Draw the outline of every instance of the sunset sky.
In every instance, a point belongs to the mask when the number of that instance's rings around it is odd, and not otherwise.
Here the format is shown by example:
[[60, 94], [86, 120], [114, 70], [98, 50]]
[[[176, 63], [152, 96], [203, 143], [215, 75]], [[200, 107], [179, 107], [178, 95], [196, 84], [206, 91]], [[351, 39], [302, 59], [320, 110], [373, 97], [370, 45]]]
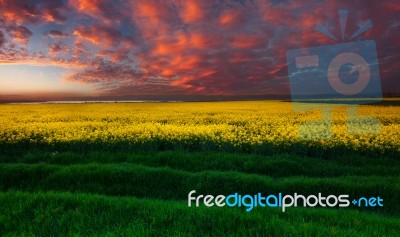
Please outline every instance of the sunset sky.
[[[349, 9], [346, 33], [347, 39], [370, 18], [374, 27], [352, 41], [371, 39], [376, 41], [383, 89], [384, 93], [400, 93], [400, 2], [396, 0], [356, 0], [352, 1], [312, 0], [308, 1], [290, 0], [123, 0], [108, 1], [103, 0], [0, 0], [0, 100], [31, 98], [51, 98], [141, 95], [245, 95], [290, 94], [286, 57], [286, 50], [341, 43], [340, 26], [337, 10]], [[316, 31], [315, 26], [320, 23], [326, 26], [340, 41], [335, 41]]]

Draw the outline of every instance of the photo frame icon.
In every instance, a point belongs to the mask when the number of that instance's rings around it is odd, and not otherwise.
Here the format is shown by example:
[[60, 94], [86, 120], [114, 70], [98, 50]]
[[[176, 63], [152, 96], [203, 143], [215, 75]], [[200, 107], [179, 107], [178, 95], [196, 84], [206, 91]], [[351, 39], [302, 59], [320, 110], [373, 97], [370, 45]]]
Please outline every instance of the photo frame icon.
[[[376, 46], [376, 42], [372, 40], [366, 40], [362, 41], [349, 42], [306, 48], [287, 50], [287, 58], [290, 88], [294, 111], [322, 110], [322, 121], [305, 123], [300, 126], [299, 133], [299, 138], [328, 138], [332, 137], [332, 110], [334, 106], [348, 106], [348, 133], [365, 134], [375, 134], [380, 132], [380, 124], [379, 120], [365, 116], [359, 116], [357, 112], [357, 105], [383, 101], [378, 60]], [[343, 10], [339, 11], [342, 34], [342, 40], [345, 39], [345, 28], [348, 11]], [[349, 38], [353, 39], [372, 27], [372, 23], [369, 19], [357, 32]], [[328, 37], [333, 39], [337, 38], [323, 26], [319, 24], [316, 29]]]

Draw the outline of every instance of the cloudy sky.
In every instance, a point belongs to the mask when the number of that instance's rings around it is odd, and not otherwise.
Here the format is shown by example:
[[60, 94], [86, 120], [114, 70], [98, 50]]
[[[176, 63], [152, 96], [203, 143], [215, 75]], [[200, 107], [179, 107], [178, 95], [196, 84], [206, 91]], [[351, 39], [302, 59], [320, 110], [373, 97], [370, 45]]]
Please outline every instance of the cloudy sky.
[[[0, 99], [35, 97], [102, 96], [146, 95], [245, 95], [290, 94], [286, 56], [286, 50], [341, 43], [340, 26], [337, 10], [349, 9], [345, 41], [369, 19], [374, 23], [372, 28], [351, 42], [371, 39], [376, 41], [383, 89], [385, 93], [400, 93], [400, 2], [396, 0], [356, 0], [352, 1], [316, 0], [305, 1], [295, 0], [113, 0], [0, 0]], [[340, 41], [330, 39], [315, 30], [315, 26], [320, 23], [325, 25]]]

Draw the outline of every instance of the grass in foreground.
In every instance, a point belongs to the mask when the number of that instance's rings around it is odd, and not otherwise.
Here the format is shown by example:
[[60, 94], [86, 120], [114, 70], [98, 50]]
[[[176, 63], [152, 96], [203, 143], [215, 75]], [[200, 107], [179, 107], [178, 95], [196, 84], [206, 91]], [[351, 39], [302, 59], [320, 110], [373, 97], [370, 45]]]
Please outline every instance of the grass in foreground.
[[0, 194], [0, 207], [2, 211], [0, 215], [0, 232], [4, 236], [17, 235], [58, 236], [62, 235], [69, 236], [199, 236], [358, 236], [397, 236], [400, 231], [400, 219], [350, 210], [294, 209], [289, 209], [285, 214], [276, 209], [258, 209], [243, 215], [244, 210], [236, 208], [188, 208], [185, 202], [148, 200], [144, 199], [98, 196], [100, 195], [60, 193], [56, 192], [43, 193], [7, 192]]
[[[127, 152], [98, 152], [94, 151], [85, 153], [69, 152], [52, 152], [29, 149], [14, 155], [0, 154], [0, 235], [5, 236], [69, 236], [254, 236], [395, 236], [399, 230], [400, 207], [397, 200], [400, 200], [400, 161], [395, 159], [376, 159], [359, 156], [330, 159], [323, 159], [285, 154], [270, 156], [234, 153], [212, 152], [190, 152], [176, 151], [131, 153]], [[290, 208], [284, 213], [272, 208], [255, 208], [248, 214], [244, 209], [230, 208], [188, 208], [186, 201], [188, 192], [194, 189], [203, 194], [227, 194], [238, 192], [243, 194], [262, 193], [289, 193], [315, 194], [319, 192], [326, 194], [348, 194], [352, 197], [367, 196], [381, 196], [384, 200], [384, 208], [358, 208], [334, 209]]]
[[[175, 152], [169, 151], [156, 154], [135, 154], [123, 153], [109, 154], [92, 153], [85, 155], [73, 154], [69, 153], [65, 154], [30, 153], [12, 162], [6, 159], [7, 163], [0, 163], [0, 191], [12, 190], [37, 191], [61, 191], [80, 192], [119, 196], [132, 196], [142, 198], [153, 198], [167, 200], [184, 200], [191, 190], [196, 190], [200, 193], [217, 195], [222, 194], [226, 195], [237, 192], [244, 194], [255, 194], [259, 192], [276, 194], [280, 192], [290, 194], [301, 191], [302, 194], [349, 194], [351, 198], [381, 196], [385, 201], [385, 206], [381, 208], [366, 208], [367, 211], [378, 212], [394, 215], [400, 214], [400, 207], [397, 202], [400, 198], [400, 162], [395, 160], [379, 160], [360, 157], [348, 159], [353, 161], [349, 164], [340, 159], [324, 160], [312, 158], [283, 155], [268, 157], [256, 155], [246, 155], [210, 152], [206, 153], [199, 153]], [[30, 163], [20, 163], [26, 161]]]

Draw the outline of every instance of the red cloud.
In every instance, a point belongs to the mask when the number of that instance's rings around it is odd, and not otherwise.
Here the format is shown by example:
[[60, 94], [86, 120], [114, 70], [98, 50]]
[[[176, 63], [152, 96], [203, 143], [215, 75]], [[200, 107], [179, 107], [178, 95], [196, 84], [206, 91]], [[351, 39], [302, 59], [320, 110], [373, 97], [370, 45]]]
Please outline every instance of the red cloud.
[[[158, 25], [161, 29], [160, 30], [175, 28], [178, 27], [174, 24], [177, 24], [179, 19], [177, 15], [174, 11], [170, 1], [155, 1], [139, 0], [132, 3], [132, 10], [131, 15], [133, 22], [138, 24], [137, 27], [143, 30], [146, 26], [155, 27]], [[138, 23], [143, 24], [142, 26]]]
[[93, 26], [87, 26], [89, 27], [81, 26], [77, 27], [73, 33], [73, 34], [77, 39], [78, 41], [83, 39], [84, 40], [91, 42], [91, 43], [106, 46], [111, 46], [111, 45], [116, 43], [120, 40], [121, 34], [119, 31], [113, 28], [101, 26], [99, 25], [95, 25]]
[[47, 0], [37, 1], [13, 0], [2, 0], [0, 3], [0, 7], [3, 18], [8, 22], [20, 24], [30, 23], [37, 24], [44, 22], [57, 22], [59, 23], [64, 22], [68, 19], [65, 15], [67, 10], [64, 4], [60, 1]]
[[69, 3], [74, 8], [79, 11], [92, 15], [98, 14], [101, 13], [100, 6], [101, 3], [106, 1], [96, 0], [70, 0]]
[[103, 25], [107, 25], [110, 27], [114, 27], [119, 24], [123, 19], [123, 18], [131, 15], [131, 12], [129, 10], [131, 2], [127, 1], [122, 2], [118, 1], [102, 0], [69, 0], [68, 5], [78, 13], [78, 15], [84, 15], [96, 20], [99, 24]]
[[32, 35], [32, 32], [27, 28], [23, 26], [18, 26], [16, 27], [11, 27], [10, 30], [11, 35], [14, 41], [25, 45], [28, 44], [29, 40], [29, 39]]
[[265, 48], [267, 45], [267, 40], [269, 37], [265, 35], [258, 35], [242, 33], [243, 34], [238, 34], [233, 36], [233, 39], [231, 45], [234, 48], [251, 48], [249, 49]]
[[49, 52], [48, 50], [49, 55], [55, 56], [56, 55], [69, 52], [69, 47], [66, 45], [60, 42], [58, 43], [54, 43], [49, 45]]
[[223, 25], [227, 25], [236, 24], [244, 20], [243, 12], [240, 11], [236, 9], [237, 10], [226, 10], [223, 12], [221, 14], [219, 18], [219, 23]]
[[385, 5], [386, 9], [392, 11], [400, 11], [400, 3], [398, 2], [388, 1], [390, 2], [386, 2]]
[[204, 17], [203, 6], [205, 1], [188, 0], [183, 2], [183, 8], [181, 12], [181, 16], [184, 22], [189, 23], [191, 23], [201, 19]]

